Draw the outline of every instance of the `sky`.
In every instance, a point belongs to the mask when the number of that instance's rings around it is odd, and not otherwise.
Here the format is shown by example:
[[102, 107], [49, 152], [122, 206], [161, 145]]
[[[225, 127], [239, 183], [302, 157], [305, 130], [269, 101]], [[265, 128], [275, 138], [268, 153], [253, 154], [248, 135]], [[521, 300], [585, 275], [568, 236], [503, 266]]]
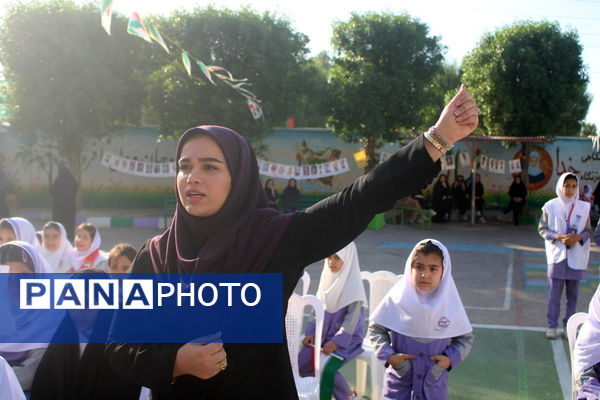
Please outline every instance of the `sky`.
[[208, 5], [236, 9], [247, 5], [257, 11], [271, 11], [288, 18], [296, 30], [308, 35], [310, 52], [314, 55], [324, 50], [331, 52], [330, 40], [333, 22], [347, 20], [352, 12], [364, 13], [370, 11], [378, 12], [407, 13], [430, 26], [430, 33], [441, 38], [441, 43], [447, 47], [446, 60], [459, 65], [465, 55], [477, 45], [483, 34], [520, 20], [540, 20], [557, 21], [563, 29], [575, 29], [579, 34], [583, 49], [583, 58], [588, 70], [590, 82], [587, 90], [593, 98], [586, 120], [596, 124], [600, 129], [600, 0], [509, 0], [497, 1], [467, 0], [457, 1], [421, 0], [417, 1], [397, 0], [369, 0], [319, 1], [313, 0], [295, 1], [256, 0], [252, 1], [224, 0], [217, 2], [186, 0], [113, 0], [113, 11], [126, 15], [136, 10], [142, 17], [151, 14], [166, 14], [177, 9], [192, 9], [197, 6], [204, 7]]

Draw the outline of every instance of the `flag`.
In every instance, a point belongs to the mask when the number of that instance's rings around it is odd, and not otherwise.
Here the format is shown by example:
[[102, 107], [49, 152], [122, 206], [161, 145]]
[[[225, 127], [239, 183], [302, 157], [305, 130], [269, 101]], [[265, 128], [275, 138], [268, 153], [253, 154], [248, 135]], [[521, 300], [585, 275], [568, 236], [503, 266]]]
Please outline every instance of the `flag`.
[[182, 57], [182, 61], [187, 72], [190, 77], [192, 76], [191, 73], [191, 61], [189, 55], [186, 51], [183, 51], [181, 57]]
[[210, 82], [214, 85], [216, 85], [213, 80], [212, 77], [211, 73], [203, 62], [199, 60], [196, 61], [200, 69]]
[[367, 167], [367, 155], [365, 150], [361, 150], [361, 151], [354, 153], [353, 155], [357, 165], [359, 168], [363, 168]]
[[152, 43], [152, 40], [149, 34], [147, 29], [142, 20], [142, 19], [137, 12], [133, 12], [130, 18], [128, 25], [127, 32], [133, 35], [140, 37], [148, 42]]
[[158, 30], [155, 26], [151, 25], [147, 25], [148, 33], [150, 37], [160, 45], [168, 53], [170, 53], [169, 49]]
[[252, 114], [253, 118], [256, 120], [260, 119], [263, 115], [263, 113], [262, 109], [258, 103], [253, 100], [249, 99], [247, 99], [247, 104], [249, 109]]
[[111, 30], [112, 5], [112, 0], [103, 0], [101, 10], [101, 25], [109, 35], [111, 34], [110, 30]]

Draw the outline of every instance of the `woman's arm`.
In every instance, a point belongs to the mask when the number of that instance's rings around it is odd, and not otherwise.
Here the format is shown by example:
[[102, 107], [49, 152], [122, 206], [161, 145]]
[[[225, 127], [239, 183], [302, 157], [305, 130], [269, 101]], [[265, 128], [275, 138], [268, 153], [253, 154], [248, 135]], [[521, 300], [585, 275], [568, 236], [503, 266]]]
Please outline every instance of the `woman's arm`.
[[427, 186], [440, 170], [440, 162], [434, 162], [425, 147], [426, 141], [422, 135], [399, 150], [369, 173], [359, 178], [355, 182], [338, 193], [327, 198], [299, 213], [290, 225], [279, 246], [297, 265], [304, 266], [333, 254], [358, 236], [366, 227], [375, 214], [391, 209], [395, 201], [411, 194]]

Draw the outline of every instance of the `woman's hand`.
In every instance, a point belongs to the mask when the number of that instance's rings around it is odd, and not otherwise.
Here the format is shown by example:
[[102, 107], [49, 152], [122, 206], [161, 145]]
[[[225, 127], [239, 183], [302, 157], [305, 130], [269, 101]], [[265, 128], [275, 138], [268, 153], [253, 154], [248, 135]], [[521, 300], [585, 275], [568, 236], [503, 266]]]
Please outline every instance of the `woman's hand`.
[[329, 341], [323, 346], [322, 350], [324, 354], [328, 355], [335, 351], [338, 347], [338, 346], [335, 342], [331, 341]]
[[314, 336], [307, 336], [303, 339], [302, 344], [303, 346], [310, 347], [314, 346]]
[[395, 368], [397, 368], [406, 360], [412, 360], [416, 358], [416, 356], [409, 354], [396, 353], [388, 358], [387, 363], [391, 365]]
[[430, 359], [435, 361], [438, 366], [447, 370], [449, 369], [451, 365], [451, 361], [448, 356], [442, 355], [437, 355], [435, 356], [431, 356]]
[[173, 371], [173, 377], [187, 374], [195, 376], [201, 379], [208, 379], [213, 377], [226, 368], [227, 364], [227, 357], [222, 343], [211, 343], [207, 344], [195, 343], [187, 343], [178, 350]]
[[467, 136], [477, 128], [479, 120], [479, 110], [472, 94], [468, 93], [465, 85], [461, 84], [459, 91], [456, 95], [444, 109], [441, 114], [435, 126], [437, 130], [450, 145]]

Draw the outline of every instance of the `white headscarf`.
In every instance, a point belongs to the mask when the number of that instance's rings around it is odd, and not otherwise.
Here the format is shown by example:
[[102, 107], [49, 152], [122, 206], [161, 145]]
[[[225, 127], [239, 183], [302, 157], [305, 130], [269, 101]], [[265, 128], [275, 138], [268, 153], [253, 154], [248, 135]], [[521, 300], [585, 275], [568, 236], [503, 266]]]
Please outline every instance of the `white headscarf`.
[[[62, 224], [54, 221], [49, 222], [55, 224], [59, 227], [60, 237], [60, 244], [57, 250], [53, 251], [50, 250], [45, 247], [44, 243], [42, 243], [41, 255], [50, 265], [53, 271], [57, 273], [65, 273], [70, 272], [72, 265], [71, 265], [73, 257], [73, 247], [69, 240], [68, 241], [66, 230]], [[50, 230], [54, 228], [46, 228]]]
[[330, 270], [328, 266], [327, 260], [325, 260], [317, 292], [317, 297], [324, 303], [325, 311], [332, 313], [336, 312], [352, 303], [359, 301], [363, 303], [363, 306], [367, 304], [366, 296], [360, 273], [359, 261], [355, 244], [351, 241], [347, 246], [337, 252], [336, 253], [344, 263], [342, 269], [335, 273]]
[[577, 338], [574, 349], [574, 360], [575, 370], [578, 374], [600, 362], [600, 285], [596, 291], [590, 303], [588, 316], [581, 329]]
[[[579, 197], [579, 179], [576, 174], [570, 173], [563, 173], [559, 178], [556, 186], [555, 191], [562, 206], [565, 212], [565, 220], [571, 207], [576, 201]], [[568, 198], [563, 194], [562, 189], [564, 184], [565, 178], [570, 175], [574, 176], [577, 182], [577, 187], [574, 195], [572, 198]]]
[[81, 268], [84, 261], [91, 253], [99, 249], [101, 245], [101, 238], [100, 233], [97, 227], [95, 234], [89, 249], [82, 252], [78, 251], [76, 247], [73, 248], [74, 252], [73, 257], [73, 266], [75, 270], [79, 270]]
[[[16, 328], [16, 332], [25, 332], [33, 338], [41, 336], [40, 331], [44, 332], [48, 330], [48, 326], [43, 323], [44, 319], [49, 316], [46, 310], [28, 310], [25, 312], [20, 312], [14, 320]], [[29, 255], [33, 263], [34, 273], [52, 273], [50, 266], [30, 244], [23, 241], [11, 241], [0, 246], [1, 249], [7, 246], [15, 246], [19, 247]], [[47, 347], [48, 343], [0, 343], [0, 353], [21, 352]], [[23, 326], [30, 325], [35, 320], [37, 332], [33, 332], [33, 328], [22, 329]], [[28, 338], [22, 338], [24, 341]]]
[[0, 356], [0, 400], [25, 400], [25, 396], [23, 392], [16, 376], [13, 370], [8, 364], [5, 359]]
[[[371, 320], [376, 323], [401, 334], [411, 337], [429, 339], [444, 339], [463, 335], [471, 332], [472, 328], [462, 303], [451, 273], [451, 260], [447, 248], [441, 243], [433, 239], [426, 239], [419, 242], [412, 251], [406, 262], [403, 276], [389, 292], [372, 314]], [[443, 274], [439, 286], [434, 290], [425, 292], [418, 289], [412, 282], [412, 261], [416, 250], [421, 244], [430, 241], [443, 252]]]
[[34, 227], [31, 222], [26, 219], [19, 217], [13, 217], [3, 219], [8, 222], [12, 227], [17, 241], [23, 241], [29, 243], [37, 251], [41, 250], [41, 246], [36, 234], [36, 231]]

